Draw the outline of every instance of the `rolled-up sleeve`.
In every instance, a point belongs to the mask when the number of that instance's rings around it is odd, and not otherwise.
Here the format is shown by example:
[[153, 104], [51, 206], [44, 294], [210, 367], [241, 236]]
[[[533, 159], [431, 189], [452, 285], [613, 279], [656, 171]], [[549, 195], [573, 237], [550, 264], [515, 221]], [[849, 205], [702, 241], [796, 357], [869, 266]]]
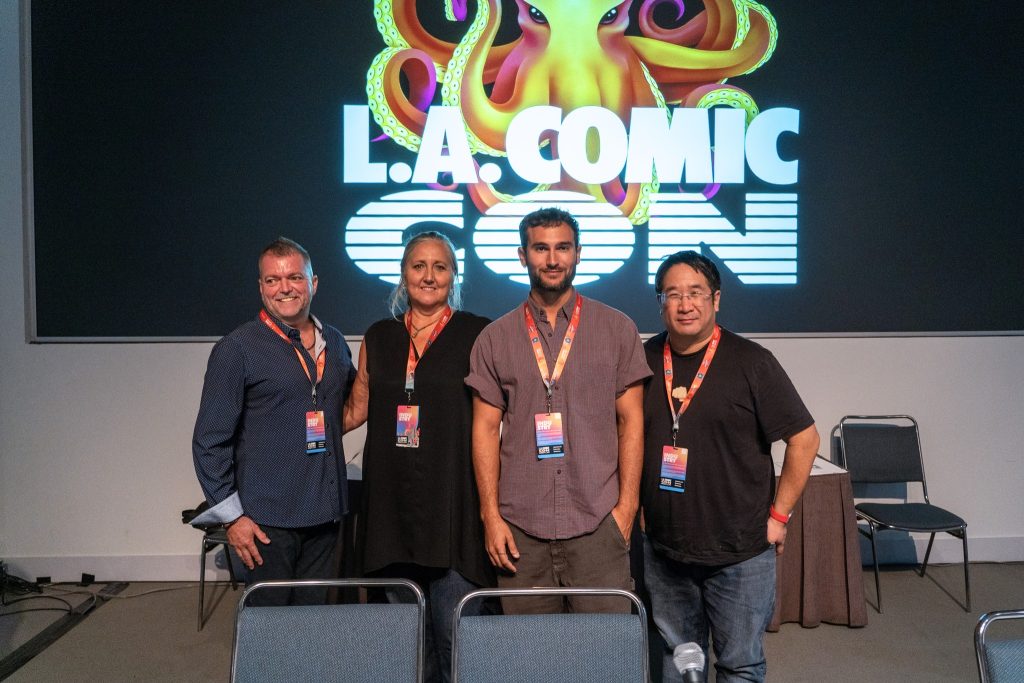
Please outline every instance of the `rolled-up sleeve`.
[[621, 396], [627, 388], [649, 377], [653, 374], [647, 361], [640, 336], [636, 327], [632, 320], [624, 316], [626, 324], [621, 326], [618, 356], [616, 384], [616, 397]]
[[498, 408], [506, 410], [506, 399], [495, 364], [496, 359], [492, 340], [494, 327], [492, 322], [477, 338], [471, 351], [469, 375], [465, 379], [465, 384], [477, 392], [481, 399]]

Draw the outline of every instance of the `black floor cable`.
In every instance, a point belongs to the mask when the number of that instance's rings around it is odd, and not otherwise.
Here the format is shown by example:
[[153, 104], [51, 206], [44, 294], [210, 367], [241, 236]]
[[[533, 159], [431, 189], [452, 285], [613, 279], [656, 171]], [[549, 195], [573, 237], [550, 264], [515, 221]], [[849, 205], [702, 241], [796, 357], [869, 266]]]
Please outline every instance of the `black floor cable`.
[[[61, 607], [25, 607], [6, 612], [0, 612], [0, 617], [32, 611], [43, 611], [58, 610], [67, 613], [0, 661], [0, 682], [8, 677], [55, 642], [94, 611], [126, 588], [128, 584], [123, 582], [107, 584], [99, 593], [90, 593], [91, 597], [75, 607], [61, 597], [41, 594], [41, 590], [37, 585], [5, 573], [2, 590], [0, 588], [0, 603], [4, 606], [36, 600], [55, 600], [65, 604]], [[8, 598], [8, 592], [21, 594], [13, 599]]]

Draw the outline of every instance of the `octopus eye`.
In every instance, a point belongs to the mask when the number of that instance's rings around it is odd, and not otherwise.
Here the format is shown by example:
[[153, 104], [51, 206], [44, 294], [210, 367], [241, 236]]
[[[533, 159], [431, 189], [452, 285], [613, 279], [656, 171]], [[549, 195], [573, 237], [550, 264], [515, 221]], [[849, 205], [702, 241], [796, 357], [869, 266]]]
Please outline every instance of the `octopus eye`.
[[604, 14], [600, 20], [600, 24], [605, 25], [613, 23], [617, 17], [619, 12], [617, 7], [613, 8]]
[[548, 20], [542, 12], [535, 7], [529, 5], [529, 15], [532, 20], [536, 23], [541, 24], [547, 24]]

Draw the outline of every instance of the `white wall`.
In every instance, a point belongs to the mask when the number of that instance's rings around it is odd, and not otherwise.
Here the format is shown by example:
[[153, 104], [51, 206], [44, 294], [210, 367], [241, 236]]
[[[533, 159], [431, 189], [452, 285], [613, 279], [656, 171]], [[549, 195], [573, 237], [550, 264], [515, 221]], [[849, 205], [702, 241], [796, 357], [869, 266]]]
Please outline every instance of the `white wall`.
[[[0, 237], [5, 248], [0, 251], [0, 377], [0, 555], [16, 573], [30, 579], [43, 574], [64, 581], [89, 571], [102, 579], [149, 580], [194, 580], [199, 534], [179, 523], [179, 511], [202, 499], [191, 465], [190, 438], [210, 344], [27, 344], [24, 311], [25, 292], [22, 206], [18, 12], [17, 0], [0, 0]], [[970, 524], [972, 560], [1024, 560], [1024, 469], [1019, 465], [1024, 426], [1017, 398], [1024, 383], [1024, 337], [986, 338], [763, 339], [783, 362], [816, 418], [823, 438], [843, 414], [862, 412], [910, 412], [921, 422], [932, 498], [963, 515]], [[957, 561], [958, 543], [937, 543], [937, 561]], [[119, 283], [114, 276], [94, 295], [117, 298]], [[201, 305], [202, 298], [217, 293], [185, 291], [183, 305]], [[950, 302], [950, 315], [960, 306], [985, 302]], [[338, 319], [342, 312], [323, 311], [325, 319]]]

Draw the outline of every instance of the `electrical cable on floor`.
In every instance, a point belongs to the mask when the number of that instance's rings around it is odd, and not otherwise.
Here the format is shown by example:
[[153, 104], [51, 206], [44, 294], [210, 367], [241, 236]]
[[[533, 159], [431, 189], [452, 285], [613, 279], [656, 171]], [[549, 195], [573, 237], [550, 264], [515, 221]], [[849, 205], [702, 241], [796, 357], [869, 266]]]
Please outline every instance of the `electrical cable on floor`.
[[12, 600], [5, 600], [3, 604], [7, 606], [30, 600], [38, 600], [42, 599], [55, 600], [63, 603], [64, 607], [31, 608], [8, 611], [0, 611], [0, 617], [3, 617], [30, 612], [45, 611], [59, 611], [67, 614], [76, 613], [83, 614], [91, 610], [98, 601], [98, 596], [90, 591], [65, 591], [64, 594], [73, 594], [88, 595], [89, 599], [76, 606], [61, 597], [50, 595], [33, 595], [16, 598]]
[[59, 601], [65, 605], [69, 612], [73, 607], [68, 601], [56, 596], [42, 595], [31, 595], [5, 601], [4, 605], [11, 605], [28, 600], [49, 599]]
[[[120, 595], [102, 596], [106, 599], [129, 599], [146, 596], [157, 593], [166, 592], [178, 591], [198, 588], [198, 584], [193, 583], [153, 589], [129, 595]], [[72, 591], [59, 588], [59, 584], [46, 584], [44, 587], [48, 590], [59, 592], [63, 594], [83, 594], [98, 595], [91, 591]]]
[[71, 612], [71, 610], [66, 608], [51, 607], [49, 608], [32, 608], [0, 613], [0, 618], [20, 614], [34, 612], [55, 611], [67, 614]]

